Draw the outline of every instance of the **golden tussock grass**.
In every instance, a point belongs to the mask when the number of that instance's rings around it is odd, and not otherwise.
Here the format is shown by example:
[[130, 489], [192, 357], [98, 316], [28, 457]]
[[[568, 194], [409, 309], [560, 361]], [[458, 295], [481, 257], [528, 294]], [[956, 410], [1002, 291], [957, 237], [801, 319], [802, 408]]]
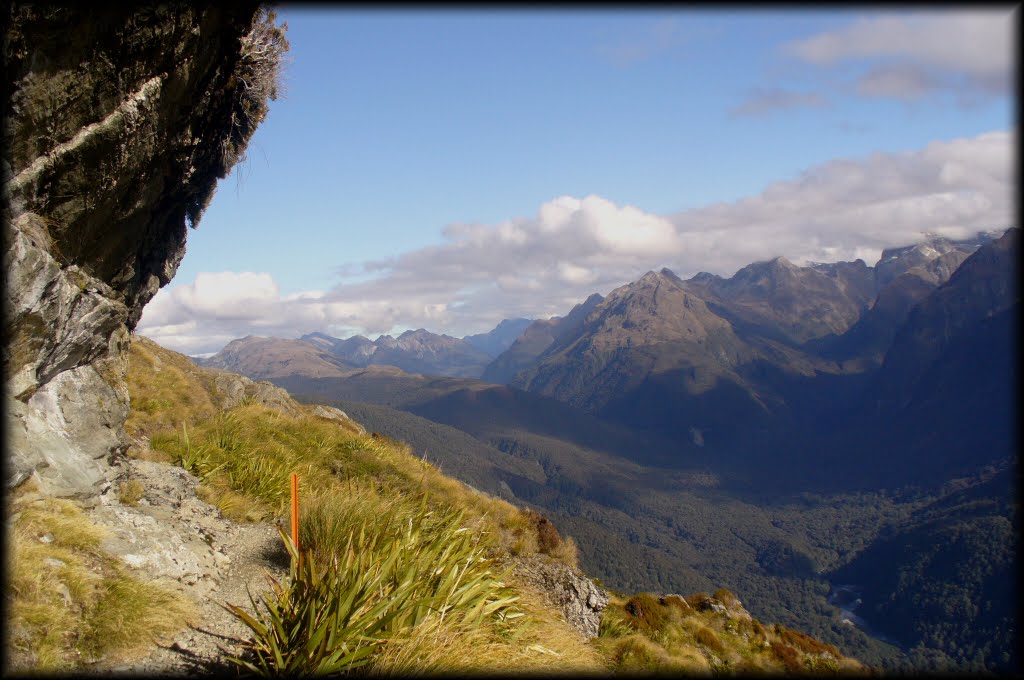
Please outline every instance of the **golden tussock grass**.
[[[644, 592], [631, 597], [613, 596], [610, 605], [602, 614], [600, 636], [594, 643], [611, 662], [614, 672], [652, 672], [673, 669], [688, 673], [738, 674], [863, 674], [867, 670], [855, 660], [844, 657], [833, 647], [781, 626], [765, 627], [741, 610], [724, 613], [696, 610], [683, 601], [698, 603], [709, 596], [701, 592], [685, 598], [667, 597], [661, 599]], [[714, 597], [738, 608], [739, 603], [733, 594], [722, 589]]]
[[180, 427], [182, 422], [195, 422], [212, 416], [219, 410], [211, 397], [214, 391], [212, 374], [203, 371], [185, 356], [165, 350], [146, 338], [133, 336], [130, 348], [127, 381], [131, 402], [129, 415], [125, 423], [125, 431], [132, 436], [147, 436], [161, 429], [172, 429]]
[[23, 485], [9, 502], [14, 521], [9, 535], [7, 559], [9, 582], [7, 654], [10, 670], [44, 672], [70, 670], [87, 661], [126, 659], [165, 636], [180, 630], [196, 612], [190, 600], [167, 588], [135, 578], [114, 557], [103, 552], [99, 546], [104, 534], [72, 501], [40, 497], [32, 491], [31, 482]]

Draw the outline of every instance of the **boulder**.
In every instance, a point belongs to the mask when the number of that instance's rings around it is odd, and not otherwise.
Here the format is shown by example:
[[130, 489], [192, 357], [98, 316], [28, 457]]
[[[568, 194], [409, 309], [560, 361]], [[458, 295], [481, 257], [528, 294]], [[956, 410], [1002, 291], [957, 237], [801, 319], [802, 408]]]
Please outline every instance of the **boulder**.
[[366, 434], [366, 430], [358, 423], [350, 418], [347, 413], [334, 407], [320, 405], [316, 405], [313, 411], [313, 415], [335, 421], [347, 423], [356, 427], [359, 434]]

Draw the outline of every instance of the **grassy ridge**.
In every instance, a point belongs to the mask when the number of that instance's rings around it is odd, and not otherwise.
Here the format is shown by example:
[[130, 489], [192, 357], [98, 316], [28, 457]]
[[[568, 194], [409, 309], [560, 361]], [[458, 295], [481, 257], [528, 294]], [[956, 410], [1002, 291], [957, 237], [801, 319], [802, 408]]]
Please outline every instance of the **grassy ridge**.
[[[133, 344], [130, 374], [138, 391], [131, 396], [155, 406], [128, 421], [131, 432], [148, 434], [150, 450], [135, 454], [177, 463], [202, 478], [198, 493], [235, 521], [255, 521], [281, 518], [287, 509], [290, 474], [300, 474], [300, 541], [306, 553], [301, 566], [293, 560], [291, 577], [254, 603], [259, 614], [250, 620], [255, 636], [245, 661], [253, 670], [340, 669], [363, 665], [370, 671], [391, 673], [415, 669], [530, 669], [603, 670], [606, 662], [568, 626], [539, 593], [512, 590], [501, 565], [506, 559], [543, 552], [545, 559], [575, 560], [574, 543], [562, 537], [540, 516], [474, 490], [451, 478], [398, 442], [313, 414], [313, 407], [294, 404], [298, 415], [290, 415], [250, 401], [230, 410], [190, 419], [176, 393], [187, 386], [198, 405], [220, 401], [210, 371], [178, 362], [178, 356], [138, 337]], [[327, 632], [317, 639], [317, 630], [335, 630], [336, 646], [326, 649]], [[310, 617], [328, 627], [294, 625]], [[295, 631], [296, 635], [279, 635], [275, 629]]]
[[[428, 462], [409, 454], [405, 447], [384, 437], [354, 433], [325, 418], [310, 415], [290, 416], [253, 403], [238, 407], [177, 433], [155, 434], [152, 447], [202, 477], [205, 498], [239, 520], [280, 517], [285, 513], [289, 475], [299, 473], [301, 489], [300, 543], [309, 548], [311, 572], [293, 573], [290, 584], [260, 605], [266, 620], [253, 628], [258, 633], [279, 617], [295, 626], [305, 616], [319, 617], [322, 613], [309, 599], [320, 592], [320, 608], [334, 612], [335, 598], [353, 597], [350, 611], [336, 620], [336, 629], [349, 631], [352, 640], [370, 639], [361, 646], [354, 643], [350, 654], [310, 656], [310, 639], [278, 639], [264, 633], [252, 648], [254, 668], [270, 668], [274, 648], [290, 650], [277, 662], [285, 671], [310, 666], [336, 671], [358, 661], [386, 673], [414, 667], [463, 668], [512, 667], [601, 669], [602, 661], [565, 624], [544, 634], [545, 645], [560, 656], [527, 651], [541, 640], [529, 622], [517, 637], [507, 624], [516, 614], [494, 604], [506, 601], [498, 560], [534, 552], [541, 546], [536, 517], [501, 500], [485, 496], [443, 475]], [[544, 617], [558, 621], [559, 614], [538, 604]], [[552, 547], [548, 553], [572, 559], [575, 554]], [[373, 650], [372, 656], [354, 656], [363, 648]], [[472, 593], [461, 591], [469, 582], [477, 585]], [[450, 640], [439, 648], [439, 639], [458, 638], [459, 645]]]
[[[295, 404], [290, 415], [250, 401], [223, 412], [214, 373], [139, 337], [133, 342], [129, 380], [134, 409], [126, 427], [138, 442], [131, 455], [180, 464], [202, 479], [198, 492], [227, 516], [240, 521], [281, 520], [286, 512], [288, 481], [293, 472], [300, 474], [302, 559], [293, 550], [289, 576], [253, 598], [253, 609], [232, 609], [253, 630], [247, 653], [238, 662], [263, 673], [355, 669], [372, 674], [420, 671], [564, 671], [607, 672], [643, 670], [810, 672], [859, 670], [860, 666], [818, 643], [774, 645], [782, 652], [764, 652], [785, 636], [776, 628], [759, 638], [735, 621], [751, 619], [739, 605], [720, 621], [701, 611], [684, 615], [651, 596], [617, 596], [602, 619], [600, 638], [587, 642], [568, 625], [547, 594], [513, 576], [511, 561], [524, 558], [575, 562], [575, 545], [541, 515], [479, 492], [445, 475], [402, 443], [314, 414], [314, 407]], [[29, 577], [46, 557], [26, 555], [38, 530], [24, 512], [15, 523], [25, 537], [18, 540], [15, 632], [27, 668], [57, 668], [75, 664], [66, 652], [102, 643], [123, 650], [179, 628], [190, 614], [188, 605], [150, 584], [124, 580], [113, 556], [98, 555], [86, 521], [52, 543], [61, 549], [74, 537], [82, 543], [75, 548], [108, 565], [110, 580], [92, 584], [92, 611], [78, 623], [61, 619], [55, 610], [32, 614]], [[76, 643], [53, 654], [46, 634]], [[49, 512], [82, 514], [59, 503]], [[145, 611], [161, 611], [161, 622], [145, 618]], [[126, 487], [120, 495], [129, 503], [133, 493]], [[61, 591], [45, 593], [52, 604]], [[126, 616], [110, 617], [111, 606]]]

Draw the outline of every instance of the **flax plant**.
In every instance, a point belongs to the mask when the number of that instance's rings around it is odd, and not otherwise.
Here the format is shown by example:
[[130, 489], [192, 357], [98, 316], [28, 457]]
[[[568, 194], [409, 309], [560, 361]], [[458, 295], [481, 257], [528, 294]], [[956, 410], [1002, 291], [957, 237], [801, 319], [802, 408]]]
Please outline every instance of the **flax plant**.
[[424, 500], [416, 508], [398, 507], [386, 517], [350, 525], [342, 542], [336, 525], [311, 539], [310, 548], [300, 555], [289, 537], [280, 532], [290, 557], [290, 574], [284, 583], [270, 577], [270, 592], [259, 601], [249, 595], [255, 616], [230, 603], [224, 606], [253, 631], [246, 653], [234, 660], [238, 665], [260, 675], [324, 674], [351, 670], [373, 662], [373, 654], [392, 642], [407, 644], [414, 631], [444, 627], [447, 631], [478, 632], [489, 627], [513, 631], [521, 614], [514, 606], [518, 596], [505, 586], [475, 534], [460, 526], [461, 513], [441, 513], [429, 509]]

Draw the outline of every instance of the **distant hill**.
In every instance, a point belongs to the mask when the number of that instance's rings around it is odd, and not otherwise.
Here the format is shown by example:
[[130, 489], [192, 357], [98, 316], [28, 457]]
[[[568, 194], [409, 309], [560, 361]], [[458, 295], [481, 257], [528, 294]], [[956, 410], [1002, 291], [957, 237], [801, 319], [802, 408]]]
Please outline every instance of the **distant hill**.
[[356, 367], [341, 358], [310, 343], [296, 340], [250, 336], [230, 341], [219, 353], [207, 358], [193, 360], [199, 365], [212, 368], [217, 368], [243, 374], [255, 380], [268, 380], [281, 377], [298, 375], [314, 378], [342, 375]]
[[465, 377], [477, 377], [491, 360], [492, 356], [462, 339], [432, 333], [422, 328], [414, 331], [407, 331], [395, 338], [389, 335], [383, 335], [373, 342], [361, 335], [342, 340], [320, 333], [303, 336], [302, 341], [315, 342], [350, 365], [361, 367], [372, 365], [390, 365], [411, 373]]
[[963, 262], [979, 247], [991, 239], [985, 235], [977, 238], [960, 241], [936, 239], [912, 246], [884, 250], [874, 270], [874, 281], [877, 294], [872, 305], [844, 334], [833, 334], [810, 341], [807, 348], [823, 356], [837, 360], [866, 359], [875, 365], [880, 364], [898, 329], [912, 308], [937, 287], [945, 283]]
[[983, 246], [965, 260], [949, 279], [912, 308], [895, 334], [891, 348], [844, 425], [837, 429], [836, 441], [828, 447], [838, 455], [837, 466], [843, 466], [844, 452], [857, 451], [857, 475], [863, 476], [873, 469], [876, 484], [884, 480], [932, 484], [967, 474], [985, 464], [1010, 459], [1017, 455], [1016, 408], [1017, 397], [1019, 292], [1015, 272], [1019, 251], [1020, 229], [1011, 229], [997, 240]]
[[[461, 339], [419, 330], [405, 332], [396, 338], [384, 334], [374, 341], [361, 336], [339, 339], [321, 332], [310, 333], [297, 339], [263, 338], [252, 336], [232, 341], [220, 352], [206, 359], [196, 359], [200, 365], [235, 371], [263, 380], [292, 375], [311, 377], [337, 376], [349, 370], [375, 365], [393, 366], [409, 373], [444, 376], [478, 377], [493, 356]], [[482, 342], [500, 343], [518, 324], [511, 324], [491, 340]]]
[[764, 336], [796, 346], [830, 333], [841, 334], [854, 324], [873, 299], [875, 294], [873, 270], [861, 260], [803, 267], [797, 266], [781, 256], [768, 261], [753, 263], [739, 270], [729, 279], [708, 275], [680, 282], [684, 289], [701, 297], [715, 313], [728, 320], [739, 333]]

